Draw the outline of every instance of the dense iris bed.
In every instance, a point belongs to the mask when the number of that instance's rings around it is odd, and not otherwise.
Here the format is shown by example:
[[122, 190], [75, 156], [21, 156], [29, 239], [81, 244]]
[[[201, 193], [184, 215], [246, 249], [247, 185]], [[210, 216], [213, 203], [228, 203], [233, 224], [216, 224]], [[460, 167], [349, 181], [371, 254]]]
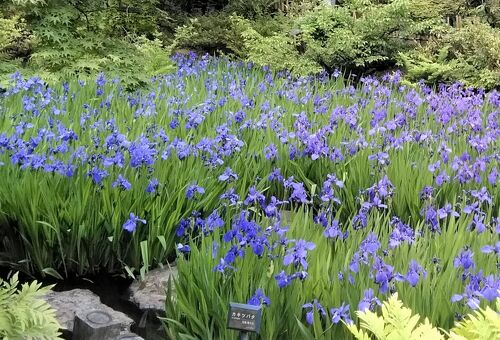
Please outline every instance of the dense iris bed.
[[457, 84], [433, 90], [423, 85], [413, 89], [400, 83], [398, 73], [379, 79], [365, 78], [354, 88], [339, 75], [295, 79], [288, 74], [215, 59], [179, 56], [177, 73], [153, 79], [150, 90], [127, 94], [118, 82], [101, 75], [94, 82], [74, 81], [52, 89], [36, 78], [25, 80], [18, 75], [0, 101], [0, 209], [1, 263], [30, 272], [61, 276], [105, 271], [138, 271], [178, 257], [177, 303], [167, 305], [167, 330], [172, 334], [230, 336], [224, 329], [228, 300], [264, 303], [263, 337], [325, 336], [330, 339], [344, 334], [339, 320], [350, 321], [354, 309], [376, 308], [380, 299], [396, 290], [404, 303], [442, 328], [448, 328], [462, 313], [495, 300], [499, 296], [500, 278], [498, 274], [500, 181], [499, 165], [499, 122], [500, 94], [466, 89]]

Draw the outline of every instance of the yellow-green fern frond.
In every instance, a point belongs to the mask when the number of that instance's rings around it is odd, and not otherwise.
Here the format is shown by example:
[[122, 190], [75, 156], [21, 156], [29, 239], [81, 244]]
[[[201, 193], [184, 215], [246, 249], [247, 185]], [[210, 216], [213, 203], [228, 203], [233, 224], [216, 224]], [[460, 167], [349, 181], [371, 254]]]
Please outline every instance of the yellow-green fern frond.
[[48, 303], [41, 298], [51, 287], [41, 287], [41, 284], [35, 281], [30, 284], [24, 284], [18, 289], [19, 283], [17, 273], [12, 276], [9, 282], [0, 279], [0, 338], [5, 339], [58, 339], [60, 335], [58, 331], [60, 326], [55, 317], [55, 312]]
[[371, 339], [370, 332], [375, 339], [384, 340], [409, 339], [412, 340], [423, 339], [431, 339], [435, 340], [444, 339], [443, 334], [426, 319], [421, 324], [419, 314], [412, 315], [411, 309], [404, 307], [402, 303], [398, 298], [397, 293], [388, 299], [382, 306], [382, 317], [373, 312], [369, 311], [363, 312], [358, 310], [357, 315], [360, 320], [361, 329], [358, 329], [354, 324], [347, 326], [356, 339], [363, 340]]
[[[451, 330], [450, 339], [454, 340], [473, 339], [481, 340], [500, 339], [500, 315], [489, 307], [484, 308], [486, 309], [480, 309], [469, 315], [455, 327]], [[497, 299], [497, 308], [500, 307], [500, 299]]]

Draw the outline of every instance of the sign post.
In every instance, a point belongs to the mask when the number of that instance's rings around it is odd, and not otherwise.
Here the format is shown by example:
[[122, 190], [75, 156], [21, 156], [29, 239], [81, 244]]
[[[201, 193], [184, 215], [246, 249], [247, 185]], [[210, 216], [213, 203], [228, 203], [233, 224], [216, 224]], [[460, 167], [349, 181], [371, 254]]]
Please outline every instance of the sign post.
[[249, 340], [249, 333], [260, 333], [260, 327], [262, 312], [261, 306], [257, 306], [245, 304], [234, 303], [230, 303], [229, 307], [228, 316], [227, 328], [236, 330], [240, 331], [238, 338], [240, 340]]

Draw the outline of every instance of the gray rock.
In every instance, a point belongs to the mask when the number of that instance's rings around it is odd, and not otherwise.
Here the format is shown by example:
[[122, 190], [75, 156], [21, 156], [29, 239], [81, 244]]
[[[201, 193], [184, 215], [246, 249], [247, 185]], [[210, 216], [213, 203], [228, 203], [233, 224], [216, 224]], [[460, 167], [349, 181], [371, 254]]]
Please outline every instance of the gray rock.
[[144, 340], [144, 339], [136, 334], [128, 332], [123, 332], [115, 339], [113, 340]]
[[140, 309], [144, 311], [153, 311], [159, 314], [163, 315], [165, 310], [166, 288], [170, 277], [173, 281], [177, 276], [177, 268], [174, 266], [167, 266], [169, 265], [149, 271], [146, 275], [143, 281], [139, 280], [133, 282], [129, 288], [129, 300], [136, 305]]
[[82, 311], [78, 310], [75, 315], [73, 334], [72, 340], [107, 340], [116, 338], [120, 335], [122, 326], [119, 321], [115, 319], [110, 315], [102, 310]]
[[81, 289], [75, 289], [67, 291], [59, 292], [52, 291], [47, 294], [44, 299], [56, 310], [56, 316], [63, 329], [73, 332], [75, 315], [77, 312], [82, 313], [96, 310], [104, 312], [109, 315], [121, 325], [121, 329], [125, 331], [129, 331], [133, 320], [123, 313], [114, 310], [101, 302], [99, 297], [89, 290]]

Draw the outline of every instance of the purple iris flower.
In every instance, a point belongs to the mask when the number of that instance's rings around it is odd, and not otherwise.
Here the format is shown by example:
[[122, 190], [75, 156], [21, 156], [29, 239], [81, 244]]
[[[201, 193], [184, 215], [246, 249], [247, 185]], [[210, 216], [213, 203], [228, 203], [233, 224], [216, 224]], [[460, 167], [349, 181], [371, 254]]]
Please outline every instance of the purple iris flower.
[[[228, 200], [230, 206], [233, 206], [237, 204], [239, 199], [239, 195], [236, 194], [234, 188], [230, 188], [227, 192], [223, 193], [219, 198], [222, 200]], [[226, 204], [225, 202], [224, 204]]]
[[462, 267], [465, 271], [469, 271], [469, 269], [474, 269], [475, 263], [474, 265], [473, 255], [474, 255], [472, 251], [468, 249], [463, 249], [460, 253], [454, 260], [454, 267], [457, 268]]
[[275, 277], [279, 288], [283, 288], [289, 285], [292, 281], [289, 276], [284, 272], [286, 271], [282, 271], [277, 275]]
[[131, 189], [132, 185], [120, 174], [116, 180], [116, 181], [112, 183], [112, 187], [118, 187], [123, 190], [125, 190], [127, 191]]
[[278, 200], [275, 196], [272, 196], [270, 200], [270, 203], [266, 205], [264, 211], [266, 216], [269, 217], [274, 217], [278, 216], [279, 212], [278, 211], [278, 207], [287, 202]]
[[371, 155], [368, 156], [368, 160], [372, 161], [376, 160], [378, 163], [380, 165], [385, 166], [383, 165], [388, 165], [390, 161], [389, 158], [389, 154], [385, 152], [378, 152], [378, 153]]
[[185, 235], [186, 231], [190, 226], [191, 224], [189, 220], [185, 219], [181, 219], [177, 227], [176, 231], [176, 235], [177, 237], [181, 237]]
[[331, 320], [333, 324], [337, 324], [338, 323], [342, 320], [346, 323], [348, 324], [352, 324], [353, 322], [350, 317], [349, 312], [349, 310], [350, 306], [343, 303], [340, 307], [336, 308], [331, 308], [330, 310]]
[[487, 190], [486, 187], [483, 187], [479, 190], [472, 190], [471, 192], [471, 196], [476, 198], [478, 199], [480, 203], [487, 202], [488, 204], [492, 204], [492, 199]]
[[361, 252], [373, 255], [376, 254], [377, 250], [379, 249], [381, 245], [376, 235], [372, 232], [370, 232], [366, 238], [362, 241], [359, 248]]
[[437, 210], [437, 213], [439, 217], [439, 219], [443, 219], [447, 217], [448, 216], [457, 217], [461, 216], [455, 211], [450, 203], [446, 203], [444, 207]]
[[425, 186], [421, 191], [419, 195], [421, 200], [427, 200], [432, 198], [433, 197], [434, 189], [432, 186]]
[[360, 311], [364, 311], [369, 310], [373, 312], [374, 312], [377, 306], [381, 306], [382, 304], [380, 300], [375, 296], [373, 289], [370, 288], [366, 290], [365, 289], [363, 299], [359, 302], [358, 306], [358, 310]]
[[326, 181], [324, 181], [322, 190], [321, 195], [320, 197], [322, 201], [327, 202], [332, 201], [338, 204], [340, 204], [341, 203], [339, 199], [334, 196], [334, 186], [335, 186], [339, 188], [343, 188], [344, 184], [341, 180], [338, 179], [335, 175], [331, 174], [329, 174]]
[[303, 203], [308, 203], [307, 196], [303, 183], [299, 183], [293, 182], [291, 185], [293, 189], [292, 193], [290, 197], [291, 200]]
[[389, 236], [389, 249], [394, 249], [395, 248], [404, 242], [411, 244], [413, 244], [415, 239], [415, 231], [411, 227], [404, 223], [395, 216], [391, 221], [391, 225], [393, 226], [393, 230]]
[[104, 167], [111, 167], [109, 166], [115, 165], [120, 168], [123, 168], [125, 164], [125, 159], [123, 153], [117, 150], [113, 156], [106, 157], [103, 159], [103, 163]]
[[325, 317], [327, 316], [326, 310], [324, 308], [317, 300], [318, 299], [314, 299], [313, 302], [304, 304], [301, 308], [306, 310], [306, 321], [308, 325], [312, 325], [314, 322], [314, 312], [316, 311], [318, 312], [320, 316]]
[[384, 294], [389, 290], [389, 284], [392, 280], [394, 278], [393, 267], [387, 264], [378, 256], [376, 256], [373, 264], [372, 268], [375, 273], [375, 281], [379, 286], [380, 292]]
[[287, 266], [293, 263], [296, 267], [300, 265], [305, 269], [309, 268], [306, 259], [308, 251], [315, 249], [316, 245], [314, 243], [299, 239], [292, 248], [288, 249], [283, 262], [285, 266]]
[[488, 181], [491, 185], [495, 185], [500, 178], [500, 175], [496, 167], [494, 167], [488, 175]]
[[476, 212], [480, 211], [479, 208], [479, 204], [478, 202], [474, 202], [474, 203], [467, 205], [466, 205], [462, 208], [462, 212], [466, 214], [471, 214], [472, 212]]
[[182, 253], [189, 253], [191, 251], [191, 247], [188, 245], [184, 245], [180, 243], [176, 247], [178, 251]]
[[147, 138], [141, 137], [139, 140], [131, 144], [129, 148], [130, 160], [130, 164], [132, 168], [138, 167], [142, 165], [150, 166], [153, 165], [157, 153], [152, 143], [149, 142]]
[[417, 261], [413, 260], [411, 260], [409, 266], [408, 271], [405, 277], [404, 278], [412, 287], [416, 286], [421, 275], [424, 279], [425, 278], [427, 277], [427, 273], [423, 268]]
[[437, 162], [429, 164], [428, 169], [430, 172], [434, 173], [436, 171], [440, 169], [441, 165], [441, 161], [438, 160]]
[[205, 193], [205, 189], [203, 187], [196, 185], [191, 185], [187, 188], [186, 193], [186, 198], [189, 199], [193, 199], [197, 193], [198, 194], [202, 195]]
[[146, 224], [146, 220], [142, 219], [138, 217], [133, 213], [130, 213], [129, 218], [123, 225], [123, 229], [128, 230], [126, 231], [131, 232], [135, 231], [138, 222], [144, 224]]
[[387, 176], [385, 175], [377, 184], [377, 190], [380, 196], [383, 198], [390, 196], [394, 193], [394, 186]]
[[483, 281], [483, 286], [479, 293], [480, 296], [490, 302], [495, 300], [500, 297], [500, 277], [496, 277], [493, 275], [488, 275]]
[[148, 193], [156, 193], [157, 190], [159, 185], [159, 181], [155, 178], [152, 178], [149, 182], [147, 186], [146, 191]]
[[424, 216], [424, 219], [426, 223], [429, 227], [432, 232], [436, 232], [440, 234], [441, 230], [439, 226], [438, 215], [436, 209], [431, 205], [429, 205], [424, 208], [423, 208], [422, 212]]
[[268, 160], [273, 160], [277, 158], [278, 150], [275, 144], [270, 144], [264, 148], [264, 150], [265, 158]]
[[205, 235], [207, 235], [215, 230], [215, 229], [220, 228], [224, 225], [224, 222], [215, 209], [206, 219], [205, 222], [205, 227], [204, 231]]
[[482, 253], [487, 253], [485, 254], [493, 253], [500, 257], [500, 241], [498, 241], [494, 246], [492, 245], [487, 245], [482, 247], [481, 250]]
[[484, 232], [486, 229], [486, 225], [484, 222], [485, 215], [482, 213], [476, 212], [473, 217], [473, 219], [468, 226], [469, 229], [473, 229], [480, 233]]
[[225, 273], [228, 270], [235, 270], [235, 267], [226, 262], [227, 261], [223, 258], [220, 258], [219, 263], [220, 264], [217, 264], [213, 270], [221, 273]]
[[253, 296], [248, 300], [247, 304], [256, 306], [260, 306], [262, 305], [266, 306], [270, 306], [270, 299], [264, 293], [262, 289], [258, 288]]
[[231, 168], [227, 167], [223, 173], [218, 177], [219, 181], [226, 182], [232, 182], [238, 179], [238, 175], [237, 174], [233, 172]]
[[352, 220], [352, 223], [355, 230], [361, 229], [366, 227], [368, 220], [368, 216], [369, 208], [362, 206], [359, 211], [357, 215], [356, 214]]
[[283, 177], [281, 174], [281, 169], [279, 168], [274, 168], [268, 177], [268, 180], [271, 181], [275, 181], [282, 182], [284, 178]]
[[344, 240], [348, 237], [347, 230], [344, 234], [340, 228], [340, 224], [338, 220], [334, 219], [331, 224], [331, 225], [326, 228], [323, 234], [325, 237], [330, 238], [337, 238], [343, 240]]
[[472, 274], [468, 276], [469, 280], [465, 288], [465, 292], [462, 294], [454, 294], [451, 298], [451, 302], [456, 303], [454, 302], [462, 301], [464, 298], [468, 307], [474, 310], [479, 308], [480, 302], [479, 298], [482, 297], [481, 290], [482, 290], [481, 286], [485, 287], [484, 286], [484, 278], [481, 271], [476, 274]]
[[92, 178], [93, 182], [98, 185], [101, 185], [104, 178], [108, 176], [108, 175], [107, 171], [99, 169], [100, 168], [94, 167], [88, 172], [88, 176]]
[[265, 204], [265, 196], [258, 191], [255, 187], [251, 187], [247, 196], [243, 203], [246, 205], [248, 205], [258, 203], [261, 205]]
[[450, 176], [447, 175], [446, 171], [442, 171], [436, 178], [435, 180], [437, 185], [440, 186], [441, 186], [445, 183], [450, 181]]

